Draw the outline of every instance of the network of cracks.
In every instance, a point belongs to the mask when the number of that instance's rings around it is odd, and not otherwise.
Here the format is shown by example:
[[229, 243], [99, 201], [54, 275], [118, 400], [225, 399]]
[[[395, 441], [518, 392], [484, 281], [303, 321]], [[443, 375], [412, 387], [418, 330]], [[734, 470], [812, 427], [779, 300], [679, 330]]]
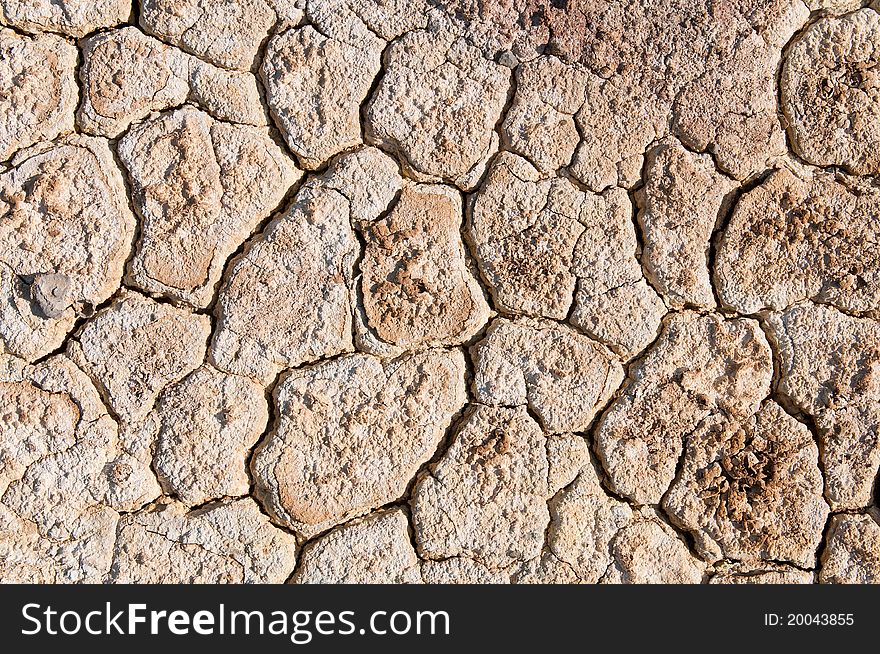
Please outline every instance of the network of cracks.
[[102, 0], [0, 0], [0, 580], [45, 582], [864, 583], [880, 581], [880, 226], [880, 5], [846, 0], [658, 0], [620, 3], [463, 0]]

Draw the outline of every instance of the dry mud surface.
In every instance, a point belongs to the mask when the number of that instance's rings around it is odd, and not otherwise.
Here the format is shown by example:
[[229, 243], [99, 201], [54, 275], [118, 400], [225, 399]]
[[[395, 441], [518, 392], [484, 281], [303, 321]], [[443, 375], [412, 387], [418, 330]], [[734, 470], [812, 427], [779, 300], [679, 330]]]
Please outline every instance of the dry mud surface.
[[0, 579], [7, 582], [880, 583], [880, 4], [850, 0], [193, 0], [0, 0]]

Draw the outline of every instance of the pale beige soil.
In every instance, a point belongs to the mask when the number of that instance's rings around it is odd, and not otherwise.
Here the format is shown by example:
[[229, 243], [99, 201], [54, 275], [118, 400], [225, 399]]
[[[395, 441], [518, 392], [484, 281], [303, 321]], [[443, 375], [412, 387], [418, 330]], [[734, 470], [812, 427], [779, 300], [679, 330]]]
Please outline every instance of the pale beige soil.
[[851, 0], [107, 0], [0, 0], [0, 580], [8, 582], [451, 583], [878, 583], [880, 577], [880, 3]]

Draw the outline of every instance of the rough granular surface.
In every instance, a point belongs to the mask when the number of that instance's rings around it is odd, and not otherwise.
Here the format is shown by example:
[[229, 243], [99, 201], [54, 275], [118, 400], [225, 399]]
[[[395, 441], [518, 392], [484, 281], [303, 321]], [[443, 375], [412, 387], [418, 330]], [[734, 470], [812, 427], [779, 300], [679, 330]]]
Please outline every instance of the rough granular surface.
[[0, 581], [62, 583], [880, 583], [880, 3], [857, 0], [246, 0], [0, 0]]

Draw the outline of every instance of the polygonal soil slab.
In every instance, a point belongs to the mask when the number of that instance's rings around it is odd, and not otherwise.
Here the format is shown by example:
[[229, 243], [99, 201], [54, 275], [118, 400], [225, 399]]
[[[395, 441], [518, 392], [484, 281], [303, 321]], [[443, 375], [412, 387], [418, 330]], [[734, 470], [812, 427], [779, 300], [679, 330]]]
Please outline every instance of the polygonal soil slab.
[[465, 190], [473, 189], [498, 141], [494, 129], [505, 104], [510, 81], [510, 71], [485, 57], [481, 51], [468, 43], [466, 38], [448, 18], [434, 14], [426, 29], [409, 32], [393, 42], [385, 55], [385, 71], [367, 108], [365, 129], [369, 141], [394, 150], [410, 174], [421, 181], [448, 181]]
[[876, 217], [880, 211], [880, 192], [877, 188], [850, 178], [834, 179], [828, 175], [802, 180], [785, 168], [772, 173], [763, 183], [740, 198], [717, 249], [715, 277], [721, 301], [741, 313], [754, 313], [767, 308], [781, 310], [805, 299], [831, 304], [845, 311], [876, 314], [880, 306], [880, 246]]
[[388, 214], [361, 226], [367, 246], [361, 263], [363, 307], [367, 325], [381, 341], [408, 349], [436, 346], [460, 345], [475, 334], [488, 321], [489, 309], [477, 280], [469, 269], [459, 231], [461, 220], [461, 199], [457, 191], [439, 186], [407, 185]]
[[880, 331], [880, 323], [871, 319], [853, 317], [826, 306], [807, 304], [795, 306], [785, 312], [771, 315], [767, 322], [780, 359], [779, 391], [815, 420], [825, 478], [825, 495], [834, 510], [866, 508], [874, 502], [873, 489], [880, 470]]
[[705, 574], [705, 563], [693, 555], [682, 538], [667, 524], [661, 520], [648, 508], [636, 512], [632, 523], [620, 530], [610, 544], [612, 562], [600, 583], [625, 584], [700, 584]]
[[302, 584], [325, 583], [361, 584], [370, 583], [421, 583], [420, 563], [410, 541], [407, 515], [402, 509], [397, 508], [384, 512], [378, 512], [334, 530], [306, 546], [301, 555], [302, 563], [291, 581]]
[[614, 491], [629, 498], [638, 504], [657, 504], [673, 480], [685, 440], [708, 418], [718, 415], [747, 418], [756, 412], [761, 401], [769, 395], [773, 371], [771, 350], [757, 322], [745, 319], [725, 319], [719, 316], [684, 312], [675, 314], [666, 321], [656, 343], [630, 371], [630, 379], [622, 393], [602, 416], [596, 432], [596, 447]]
[[598, 410], [604, 406], [623, 380], [623, 368], [608, 350], [589, 338], [551, 322], [498, 320], [487, 331], [486, 337], [472, 348], [474, 367], [474, 391], [478, 402], [498, 406], [528, 406], [539, 418], [544, 429], [550, 432], [573, 432], [586, 430]]
[[632, 522], [633, 512], [628, 504], [607, 495], [600, 485], [596, 471], [589, 464], [581, 470], [574, 482], [565, 488], [550, 501], [549, 506], [552, 519], [547, 533], [547, 543], [552, 554], [571, 568], [583, 583], [597, 583], [607, 571], [612, 562], [612, 554], [609, 546], [619, 531]]
[[880, 80], [876, 71], [880, 63], [880, 12], [866, 8], [851, 14], [839, 17], [824, 17], [813, 24], [790, 46], [781, 77], [782, 104], [795, 151], [810, 163], [822, 166], [837, 165], [856, 175], [880, 174]]
[[74, 126], [73, 117], [77, 100], [77, 89], [74, 75], [78, 54], [76, 48], [61, 38], [51, 35], [21, 36], [9, 29], [0, 29], [0, 161], [6, 161], [18, 150], [44, 139], [53, 139], [61, 134], [72, 131]]
[[190, 107], [152, 118], [131, 129], [119, 143], [119, 155], [131, 178], [135, 203], [142, 220], [139, 239], [129, 275], [133, 283], [147, 292], [166, 295], [202, 308], [210, 303], [227, 259], [281, 201], [299, 175], [294, 163], [268, 136], [263, 129], [217, 122], [201, 111]]
[[576, 247], [572, 269], [577, 278], [577, 286], [570, 321], [584, 332], [609, 346], [614, 351], [626, 358], [630, 358], [645, 348], [656, 336], [661, 319], [666, 312], [666, 307], [656, 292], [646, 281], [638, 258], [639, 248], [632, 218], [632, 205], [625, 191], [617, 187], [598, 195], [586, 194], [580, 220], [585, 227]]
[[691, 532], [701, 555], [708, 560], [787, 561], [804, 568], [812, 567], [827, 518], [828, 507], [822, 496], [823, 480], [819, 465], [819, 453], [810, 431], [773, 402], [768, 402], [753, 416], [743, 422], [729, 421], [723, 418], [706, 420], [687, 440], [684, 458], [678, 475], [663, 500], [664, 509], [677, 524]]
[[709, 270], [710, 238], [726, 205], [726, 197], [735, 187], [733, 181], [717, 171], [710, 156], [693, 154], [671, 139], [652, 149], [646, 156], [644, 187], [636, 194], [639, 205], [638, 218], [644, 241], [643, 260], [646, 276], [672, 307], [692, 306], [709, 308], [715, 305]]
[[500, 570], [530, 561], [541, 554], [545, 531], [550, 520], [547, 501], [559, 489], [552, 474], [546, 437], [524, 407], [508, 408], [476, 405], [458, 426], [454, 440], [441, 459], [419, 478], [413, 491], [412, 505], [415, 540], [420, 556], [425, 559], [436, 560], [458, 557], [474, 559], [491, 570]]
[[536, 59], [518, 66], [515, 71], [516, 93], [502, 125], [503, 145], [509, 150], [524, 157], [542, 173], [551, 173], [569, 164], [580, 139], [574, 117], [585, 102], [587, 72], [579, 67], [567, 65], [558, 58], [550, 56]]
[[159, 398], [156, 408], [147, 421], [153, 423], [155, 448], [153, 466], [167, 493], [174, 495], [190, 507], [227, 496], [241, 496], [249, 493], [251, 483], [247, 470], [247, 460], [251, 449], [263, 434], [269, 418], [267, 402], [262, 387], [248, 378], [222, 373], [205, 364], [179, 382], [168, 387]]
[[169, 384], [177, 381], [199, 366], [204, 356], [205, 346], [210, 330], [210, 321], [207, 316], [193, 314], [183, 309], [160, 303], [134, 292], [124, 291], [106, 308], [90, 319], [68, 347], [71, 358], [97, 383], [114, 413], [126, 422], [139, 421], [149, 412], [160, 392]]
[[288, 373], [279, 384], [275, 392], [278, 415], [275, 431], [258, 448], [252, 466], [257, 485], [256, 492], [274, 518], [308, 537], [351, 518], [400, 499], [421, 465], [433, 456], [453, 417], [466, 404], [463, 355], [456, 351], [437, 350], [387, 361], [359, 353]]
[[273, 526], [251, 498], [246, 498], [212, 505], [190, 513], [177, 502], [165, 502], [151, 509], [125, 516], [120, 520], [116, 542], [112, 549], [113, 559], [109, 580], [114, 583], [156, 583], [179, 584], [206, 583], [281, 583], [288, 577], [295, 563], [296, 541], [294, 536]]
[[569, 180], [544, 177], [523, 158], [503, 151], [493, 162], [486, 179], [474, 196], [469, 214], [468, 231], [479, 267], [497, 307], [506, 312], [560, 319], [565, 319], [570, 310], [576, 284], [576, 277], [572, 270], [575, 248], [585, 227], [580, 221], [581, 215], [588, 212], [589, 200]]
[[107, 143], [102, 139], [72, 136], [54, 145], [48, 143], [23, 151], [13, 160], [11, 169], [0, 173], [0, 296], [4, 297], [0, 311], [0, 340], [7, 351], [30, 360], [43, 356], [60, 346], [78, 318], [89, 315], [96, 306], [108, 299], [119, 285], [125, 260], [129, 254], [135, 229], [135, 220], [129, 208], [124, 184]]
[[832, 517], [826, 547], [821, 557], [821, 567], [819, 574], [819, 583], [856, 584], [873, 584], [880, 583], [880, 517], [875, 509], [866, 514], [860, 515], [836, 515]]
[[80, 38], [101, 28], [113, 27], [127, 21], [132, 14], [132, 2], [128, 0], [0, 0], [0, 24], [7, 24], [28, 32], [35, 33], [45, 31], [59, 32], [76, 38]]
[[352, 350], [352, 301], [354, 266], [359, 247], [350, 219], [355, 212], [364, 210], [364, 198], [355, 190], [340, 191], [337, 177], [345, 177], [347, 158], [343, 158], [322, 177], [310, 179], [300, 190], [286, 213], [272, 221], [260, 235], [248, 243], [242, 255], [230, 264], [220, 290], [216, 309], [217, 323], [210, 349], [212, 363], [221, 370], [250, 377], [268, 385], [283, 369]]
[[331, 157], [345, 149], [361, 143], [360, 105], [364, 100], [381, 65], [380, 59], [384, 42], [373, 37], [364, 44], [354, 44], [324, 36], [310, 25], [275, 36], [269, 44], [261, 71], [273, 117], [282, 130], [291, 149], [309, 169], [318, 168]]

